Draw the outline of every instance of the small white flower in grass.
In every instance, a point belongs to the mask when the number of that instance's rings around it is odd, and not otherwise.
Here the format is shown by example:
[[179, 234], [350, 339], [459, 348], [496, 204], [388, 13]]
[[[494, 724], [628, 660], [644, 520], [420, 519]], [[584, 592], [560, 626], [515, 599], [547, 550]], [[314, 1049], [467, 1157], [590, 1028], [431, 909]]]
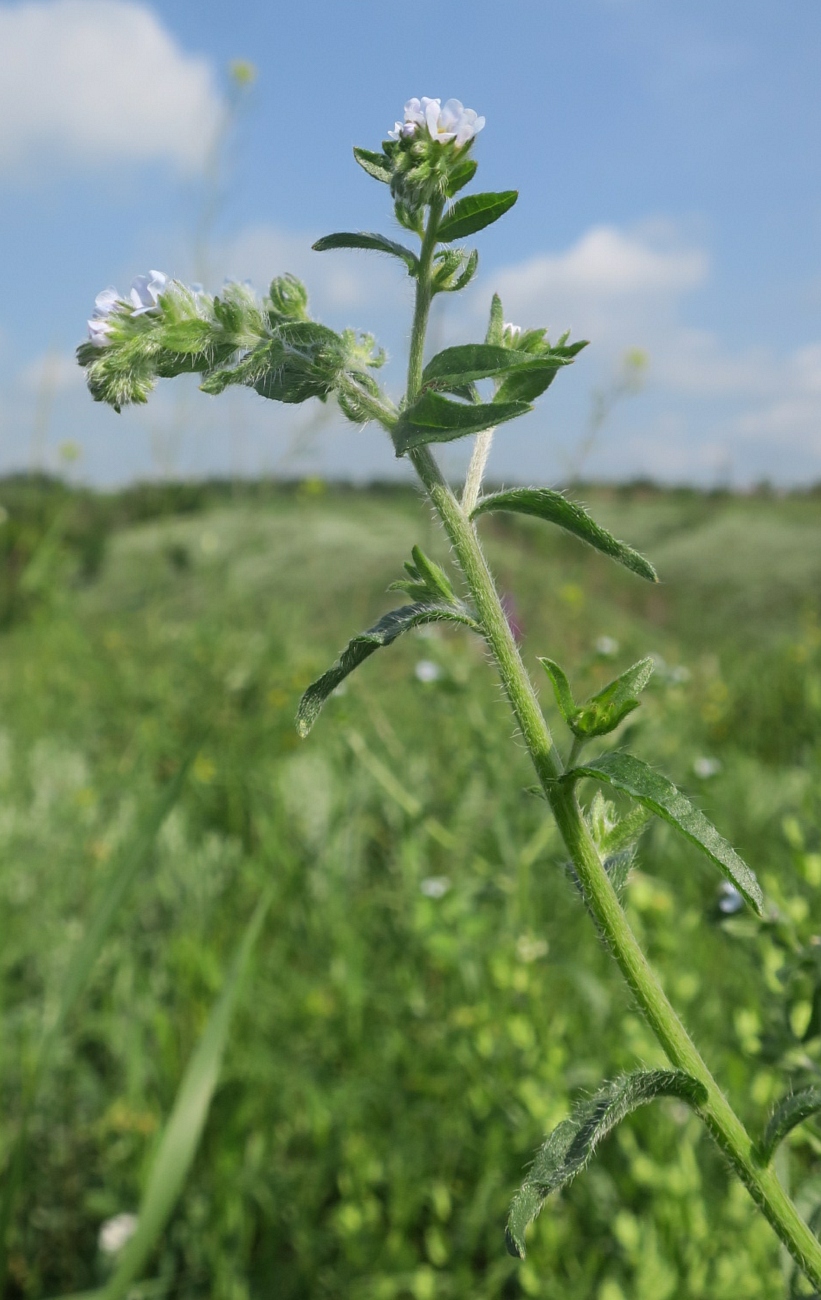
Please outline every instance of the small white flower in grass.
[[131, 315], [140, 316], [157, 308], [159, 297], [164, 290], [168, 282], [168, 277], [163, 273], [152, 269], [147, 276], [138, 276], [133, 282], [130, 292], [130, 296], [134, 309]]
[[547, 940], [535, 937], [527, 932], [519, 936], [516, 946], [517, 956], [522, 963], [531, 963], [540, 959], [547, 955], [549, 948]]
[[138, 1222], [137, 1216], [131, 1213], [121, 1213], [104, 1221], [99, 1230], [98, 1239], [99, 1250], [104, 1254], [114, 1255], [121, 1251], [137, 1230]]
[[619, 644], [617, 640], [612, 637], [604, 635], [598, 638], [595, 643], [595, 649], [598, 654], [605, 657], [612, 657], [619, 651]]
[[719, 888], [718, 908], [723, 915], [734, 915], [743, 909], [744, 901], [740, 891], [730, 882], [724, 881]]
[[432, 661], [424, 659], [418, 662], [415, 667], [414, 674], [417, 680], [425, 684], [435, 682], [441, 677], [442, 673], [438, 665]]
[[441, 898], [451, 889], [451, 883], [449, 878], [445, 876], [436, 876], [423, 879], [420, 883], [420, 891], [425, 897], [436, 900]]
[[703, 756], [695, 759], [693, 763], [693, 770], [696, 776], [701, 779], [706, 780], [718, 774], [722, 768], [721, 760], [711, 757]]

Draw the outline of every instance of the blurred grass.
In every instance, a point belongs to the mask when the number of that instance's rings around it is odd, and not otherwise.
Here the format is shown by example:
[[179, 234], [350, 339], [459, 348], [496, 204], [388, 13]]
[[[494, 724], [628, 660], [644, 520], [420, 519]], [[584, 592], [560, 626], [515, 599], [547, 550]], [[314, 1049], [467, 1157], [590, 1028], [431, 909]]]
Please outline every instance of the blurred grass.
[[[534, 1148], [577, 1096], [623, 1068], [660, 1061], [573, 893], [507, 712], [479, 645], [466, 636], [430, 629], [376, 655], [329, 704], [307, 743], [292, 728], [298, 694], [352, 636], [395, 602], [385, 589], [416, 542], [443, 563], [448, 550], [413, 492], [212, 484], [143, 488], [104, 498], [37, 479], [0, 483], [3, 626], [0, 662], [1, 1162], [9, 1158], [44, 1023], [52, 1015], [108, 869], [205, 729], [189, 780], [57, 1046], [30, 1125], [29, 1155], [12, 1231], [6, 1300], [81, 1292], [104, 1284], [116, 1263], [97, 1248], [103, 1220], [138, 1207], [161, 1129], [250, 914], [268, 887], [274, 896], [192, 1174], [148, 1272], [173, 1297], [348, 1297], [371, 1300], [560, 1295], [566, 1300], [740, 1300], [781, 1294], [779, 1249], [690, 1116], [667, 1102], [622, 1126], [591, 1169], [539, 1219], [524, 1267], [503, 1253], [505, 1207]], [[558, 658], [582, 694], [649, 651], [659, 660], [647, 701], [621, 734], [690, 792], [746, 856], [774, 900], [808, 935], [820, 926], [821, 514], [819, 496], [710, 496], [637, 487], [586, 492], [596, 517], [656, 563], [663, 583], [654, 589], [537, 521], [501, 516], [482, 524], [492, 563], [525, 631], [528, 661], [551, 719], [555, 713], [535, 655]], [[717, 878], [699, 857], [658, 826], [646, 838], [628, 895], [631, 918], [710, 1061], [746, 1119], [756, 1124], [785, 1085], [778, 1060], [765, 1050], [772, 1023], [792, 1037], [796, 1059], [815, 1061], [819, 1039], [805, 1040], [808, 982], [790, 984], [787, 1004], [775, 950], [717, 923]], [[793, 1174], [810, 1171], [819, 1144], [810, 1127], [793, 1141]], [[420, 682], [413, 671], [423, 658], [439, 667], [437, 681]], [[692, 766], [704, 756], [721, 764], [707, 781]], [[601, 637], [619, 642], [615, 655], [596, 650]]]

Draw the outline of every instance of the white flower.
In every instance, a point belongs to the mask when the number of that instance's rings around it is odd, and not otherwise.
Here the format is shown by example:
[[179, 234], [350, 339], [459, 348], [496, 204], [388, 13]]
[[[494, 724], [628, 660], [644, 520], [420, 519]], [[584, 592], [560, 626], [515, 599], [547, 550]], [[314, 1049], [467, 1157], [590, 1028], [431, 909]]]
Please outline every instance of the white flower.
[[744, 901], [740, 891], [730, 882], [724, 881], [719, 888], [718, 909], [723, 915], [732, 915], [743, 909]]
[[457, 148], [462, 148], [485, 126], [485, 117], [479, 117], [475, 110], [465, 108], [458, 99], [449, 99], [443, 107], [439, 98], [422, 97], [409, 99], [404, 107], [404, 123], [396, 122], [393, 130], [388, 133], [390, 138], [397, 140], [414, 136], [419, 130], [426, 129], [430, 138], [444, 144], [453, 141]]
[[445, 876], [434, 876], [422, 880], [419, 887], [422, 894], [426, 897], [433, 899], [440, 899], [450, 890], [451, 884], [450, 879]]
[[104, 1221], [100, 1228], [98, 1236], [98, 1243], [100, 1251], [105, 1254], [114, 1255], [118, 1253], [133, 1236], [137, 1229], [138, 1223], [137, 1216], [131, 1213], [121, 1213]]
[[605, 657], [612, 657], [619, 651], [619, 645], [618, 641], [611, 637], [606, 635], [598, 638], [595, 643], [595, 649], [598, 654]]
[[414, 672], [417, 680], [423, 683], [431, 683], [437, 681], [441, 676], [441, 670], [437, 664], [429, 660], [421, 660], [416, 664]]
[[163, 273], [152, 269], [147, 276], [138, 276], [133, 282], [130, 292], [130, 296], [134, 309], [131, 315], [139, 316], [153, 310], [157, 307], [159, 297], [165, 288], [169, 278]]
[[95, 297], [95, 310], [92, 318], [87, 322], [89, 338], [93, 345], [99, 347], [105, 347], [111, 334], [110, 318], [121, 299], [118, 291], [114, 286], [109, 286]]
[[513, 338], [518, 337], [522, 332], [522, 327], [506, 321], [503, 325], [503, 335], [507, 335]]
[[702, 779], [708, 779], [716, 775], [721, 771], [722, 765], [718, 758], [706, 757], [697, 757], [693, 763], [693, 770], [696, 776]]

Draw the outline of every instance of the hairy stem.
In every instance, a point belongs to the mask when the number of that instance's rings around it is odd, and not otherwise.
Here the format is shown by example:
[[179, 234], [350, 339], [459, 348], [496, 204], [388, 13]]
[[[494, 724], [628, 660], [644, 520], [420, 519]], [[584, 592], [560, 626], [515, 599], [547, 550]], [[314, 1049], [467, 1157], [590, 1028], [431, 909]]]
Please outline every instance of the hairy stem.
[[461, 502], [463, 511], [469, 515], [477, 503], [495, 429], [491, 428], [479, 433], [476, 438], [462, 494]]
[[[673, 1066], [701, 1082], [707, 1097], [697, 1111], [793, 1259], [817, 1287], [821, 1287], [821, 1245], [798, 1213], [772, 1168], [762, 1167], [757, 1160], [755, 1145], [712, 1076], [645, 957], [623, 911], [583, 817], [573, 787], [559, 780], [564, 769], [507, 620], [495, 584], [481, 549], [476, 530], [443, 477], [428, 447], [419, 447], [408, 454], [444, 526], [471, 593], [502, 682], [544, 792], [575, 867], [584, 896], [607, 945], [648, 1022]], [[423, 243], [413, 327], [408, 399], [418, 391], [430, 297], [429, 276], [441, 207], [431, 212]]]

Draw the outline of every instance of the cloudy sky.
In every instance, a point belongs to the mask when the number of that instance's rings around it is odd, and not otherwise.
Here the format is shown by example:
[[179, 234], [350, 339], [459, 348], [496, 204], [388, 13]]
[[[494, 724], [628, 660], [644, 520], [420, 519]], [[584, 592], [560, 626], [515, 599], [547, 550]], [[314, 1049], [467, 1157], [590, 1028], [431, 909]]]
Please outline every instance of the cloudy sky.
[[[164, 385], [146, 410], [117, 415], [90, 402], [72, 356], [97, 292], [154, 267], [218, 288], [226, 274], [265, 286], [272, 275], [291, 269], [307, 280], [315, 313], [329, 324], [374, 328], [394, 358], [385, 380], [400, 388], [411, 295], [400, 267], [365, 254], [313, 254], [311, 240], [335, 229], [393, 229], [386, 191], [353, 164], [351, 146], [377, 147], [409, 95], [456, 96], [488, 118], [476, 147], [481, 188], [519, 188], [519, 204], [479, 239], [481, 275], [461, 300], [443, 299], [433, 326], [433, 344], [481, 338], [491, 292], [501, 292], [508, 320], [590, 338], [593, 343], [526, 419], [497, 434], [492, 475], [510, 481], [560, 482], [571, 475], [745, 485], [764, 478], [785, 484], [821, 481], [821, 6], [814, 0], [779, 6], [759, 0], [514, 0], [419, 6], [372, 0], [219, 4], [212, 0], [0, 0], [0, 237], [5, 275], [0, 307], [0, 468], [59, 467], [67, 442], [82, 450], [71, 472], [100, 483], [163, 473], [320, 473], [362, 478], [403, 473], [378, 430], [348, 426], [319, 404], [281, 409], [246, 391], [211, 400], [186, 383]], [[258, 80], [233, 108], [228, 65], [236, 58], [254, 62]], [[634, 348], [648, 356], [639, 392], [625, 382], [625, 357]], [[456, 474], [467, 450], [457, 443], [445, 457]]]

